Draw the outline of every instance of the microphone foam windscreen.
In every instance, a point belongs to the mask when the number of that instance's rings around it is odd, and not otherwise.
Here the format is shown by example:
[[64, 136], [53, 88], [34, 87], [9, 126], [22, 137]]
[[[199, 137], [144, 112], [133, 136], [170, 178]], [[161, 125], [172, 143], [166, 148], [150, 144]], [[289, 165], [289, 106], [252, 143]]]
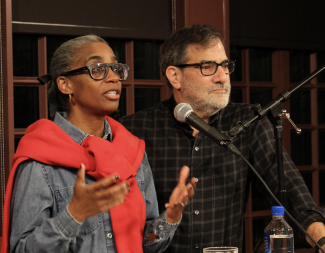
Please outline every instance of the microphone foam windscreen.
[[189, 104], [185, 103], [181, 103], [177, 105], [174, 110], [174, 115], [177, 120], [181, 122], [185, 122], [187, 117], [189, 116], [189, 114], [193, 112], [193, 109]]

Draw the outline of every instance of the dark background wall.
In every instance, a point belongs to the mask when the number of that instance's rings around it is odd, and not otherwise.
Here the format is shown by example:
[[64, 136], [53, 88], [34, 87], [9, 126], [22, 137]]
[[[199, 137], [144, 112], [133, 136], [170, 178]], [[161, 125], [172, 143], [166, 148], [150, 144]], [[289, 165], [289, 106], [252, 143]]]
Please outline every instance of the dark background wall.
[[[87, 0], [55, 1], [33, 0], [12, 0], [12, 10], [13, 32], [43, 34], [70, 35], [80, 35], [94, 33], [106, 37], [142, 39], [154, 39], [163, 40], [172, 32], [172, 1], [162, 0], [122, 0], [116, 1], [98, 0], [94, 2]], [[229, 5], [229, 21], [230, 43], [234, 45], [257, 47], [264, 47], [288, 49], [325, 50], [325, 1], [321, 0], [306, 1], [286, 0], [260, 1], [252, 0], [230, 0]], [[177, 0], [177, 5], [182, 7], [182, 1]], [[219, 19], [217, 9], [215, 19]], [[191, 10], [194, 14], [200, 10]], [[218, 27], [221, 31], [224, 27]]]
[[50, 34], [63, 35], [82, 35], [92, 33], [106, 37], [124, 38], [143, 39], [164, 39], [168, 36], [172, 29], [171, 6], [171, 1], [163, 0], [121, 0], [117, 1], [103, 0], [98, 0], [94, 1], [84, 0], [54, 1], [34, 0], [12, 0], [12, 10], [13, 32], [20, 33]]
[[286, 49], [325, 50], [325, 0], [302, 1], [292, 0], [277, 0], [267, 1], [245, 0], [229, 0], [230, 30], [230, 44], [245, 46], [268, 47]]

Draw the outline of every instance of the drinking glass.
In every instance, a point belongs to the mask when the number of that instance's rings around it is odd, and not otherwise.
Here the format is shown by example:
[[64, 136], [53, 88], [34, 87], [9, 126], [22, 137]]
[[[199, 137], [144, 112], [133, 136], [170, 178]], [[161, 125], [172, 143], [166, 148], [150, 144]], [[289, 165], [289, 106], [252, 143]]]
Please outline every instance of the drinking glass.
[[225, 246], [223, 247], [211, 247], [205, 248], [203, 249], [203, 253], [238, 253], [238, 248], [236, 247], [231, 247]]

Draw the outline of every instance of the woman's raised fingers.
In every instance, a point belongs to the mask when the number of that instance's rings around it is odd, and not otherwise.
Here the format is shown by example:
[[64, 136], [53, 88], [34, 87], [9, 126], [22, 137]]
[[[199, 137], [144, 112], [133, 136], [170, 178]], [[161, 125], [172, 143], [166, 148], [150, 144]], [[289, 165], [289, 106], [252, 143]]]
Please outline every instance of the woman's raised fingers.
[[102, 191], [100, 190], [106, 189], [110, 187], [119, 182], [120, 182], [120, 178], [118, 174], [116, 173], [114, 173], [109, 176], [103, 179], [99, 180], [96, 182], [89, 185], [91, 191], [92, 190], [97, 191]]

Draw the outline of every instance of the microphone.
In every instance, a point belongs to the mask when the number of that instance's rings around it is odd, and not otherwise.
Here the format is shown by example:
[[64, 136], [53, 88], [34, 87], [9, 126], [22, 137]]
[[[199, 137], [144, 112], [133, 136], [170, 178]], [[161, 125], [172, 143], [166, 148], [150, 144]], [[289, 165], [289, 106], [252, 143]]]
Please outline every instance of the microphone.
[[229, 138], [225, 135], [216, 129], [217, 128], [212, 127], [201, 119], [197, 114], [195, 114], [192, 108], [189, 104], [185, 103], [180, 103], [175, 107], [174, 111], [174, 115], [177, 120], [181, 122], [185, 122], [198, 130], [208, 137], [208, 138], [214, 142], [219, 145], [227, 145], [227, 141], [229, 141]]
[[220, 132], [220, 131], [213, 127], [212, 127], [201, 119], [198, 115], [194, 113], [193, 109], [189, 104], [185, 103], [180, 103], [175, 107], [174, 111], [174, 115], [177, 120], [181, 122], [184, 122], [190, 125], [205, 135], [212, 141], [218, 145], [223, 146], [227, 146], [232, 153], [242, 156], [240, 152], [233, 144], [229, 143], [231, 139], [224, 134]]

